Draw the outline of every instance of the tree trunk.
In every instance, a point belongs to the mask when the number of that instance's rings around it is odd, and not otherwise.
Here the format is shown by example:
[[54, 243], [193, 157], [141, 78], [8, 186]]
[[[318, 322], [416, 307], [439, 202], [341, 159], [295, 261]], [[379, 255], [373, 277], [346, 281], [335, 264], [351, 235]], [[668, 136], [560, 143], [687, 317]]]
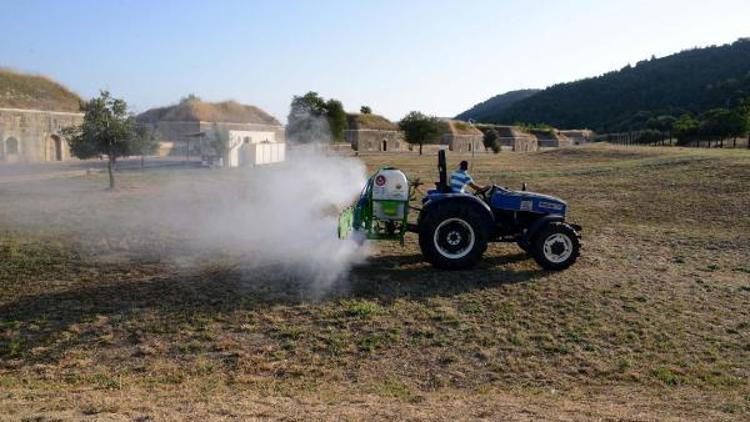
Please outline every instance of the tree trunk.
[[746, 144], [747, 149], [750, 149], [750, 135], [749, 133], [747, 141], [747, 146]]
[[143, 169], [145, 166], [145, 156], [142, 155], [141, 158], [141, 168]]
[[736, 135], [733, 139], [733, 148], [736, 148], [736, 143], [737, 139]]
[[115, 188], [115, 181], [113, 172], [113, 168], [115, 163], [115, 158], [111, 157], [109, 157], [108, 162], [109, 186], [109, 189], [112, 190]]
[[423, 144], [421, 141], [419, 144], [419, 155], [421, 156], [423, 152]]

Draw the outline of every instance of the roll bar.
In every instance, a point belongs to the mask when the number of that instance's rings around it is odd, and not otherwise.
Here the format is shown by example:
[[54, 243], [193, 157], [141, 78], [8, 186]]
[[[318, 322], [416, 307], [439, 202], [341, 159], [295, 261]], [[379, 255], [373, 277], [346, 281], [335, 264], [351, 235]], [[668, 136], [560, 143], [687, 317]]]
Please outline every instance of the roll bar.
[[452, 191], [448, 185], [447, 180], [447, 173], [446, 154], [444, 149], [440, 149], [438, 152], [438, 160], [439, 182], [437, 183], [437, 187], [440, 192], [446, 193]]

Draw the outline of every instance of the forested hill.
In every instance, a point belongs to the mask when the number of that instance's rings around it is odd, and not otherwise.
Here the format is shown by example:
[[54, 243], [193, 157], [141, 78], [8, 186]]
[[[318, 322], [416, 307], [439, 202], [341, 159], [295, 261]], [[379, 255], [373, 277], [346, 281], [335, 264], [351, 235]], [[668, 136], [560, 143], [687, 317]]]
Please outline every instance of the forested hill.
[[456, 116], [456, 119], [467, 121], [471, 119], [479, 121], [484, 121], [503, 111], [512, 105], [539, 92], [539, 89], [526, 89], [520, 90], [512, 91], [497, 95], [483, 102], [476, 105], [470, 109]]
[[600, 132], [609, 132], [642, 128], [648, 119], [660, 115], [679, 115], [686, 112], [698, 114], [714, 107], [729, 107], [737, 98], [750, 95], [750, 39], [746, 38], [730, 44], [689, 50], [658, 59], [654, 58], [597, 77], [555, 85], [509, 106], [486, 112], [478, 121], [490, 123], [511, 124], [518, 122], [533, 124], [545, 123], [559, 128], [590, 128]]

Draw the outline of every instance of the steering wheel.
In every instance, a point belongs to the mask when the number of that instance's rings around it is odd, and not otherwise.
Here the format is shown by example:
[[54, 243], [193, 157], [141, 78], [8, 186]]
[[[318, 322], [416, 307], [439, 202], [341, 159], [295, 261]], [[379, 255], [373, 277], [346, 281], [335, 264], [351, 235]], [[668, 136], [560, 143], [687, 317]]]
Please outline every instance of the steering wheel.
[[479, 197], [485, 201], [487, 201], [487, 194], [492, 188], [492, 186], [486, 186], [483, 188], [475, 191], [475, 196]]

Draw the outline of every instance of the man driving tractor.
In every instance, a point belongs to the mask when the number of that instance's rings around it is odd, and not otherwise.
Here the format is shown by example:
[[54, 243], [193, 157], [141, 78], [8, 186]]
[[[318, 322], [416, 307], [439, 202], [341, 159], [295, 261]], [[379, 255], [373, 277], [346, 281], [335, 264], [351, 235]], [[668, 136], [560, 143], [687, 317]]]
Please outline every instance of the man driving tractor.
[[464, 160], [460, 162], [459, 166], [451, 175], [449, 184], [452, 190], [456, 193], [465, 193], [465, 188], [467, 185], [476, 191], [482, 191], [487, 189], [487, 187], [476, 185], [473, 179], [468, 172], [468, 162]]
[[[358, 234], [353, 240], [397, 240], [403, 244], [406, 233], [417, 233], [420, 249], [426, 260], [439, 269], [458, 270], [474, 267], [486, 250], [488, 242], [513, 242], [534, 258], [541, 267], [548, 270], [563, 270], [573, 264], [580, 254], [581, 226], [566, 222], [567, 203], [557, 197], [522, 190], [516, 191], [498, 186], [479, 187], [468, 173], [468, 161], [463, 161], [448, 179], [445, 149], [438, 152], [438, 179], [435, 189], [428, 190], [421, 200], [421, 208], [409, 206], [415, 198], [416, 180], [410, 181], [402, 171], [393, 167], [383, 167], [370, 177], [361, 192], [359, 199], [350, 207], [344, 209], [339, 217], [338, 238], [347, 239], [353, 232]], [[409, 217], [409, 209], [419, 210], [415, 223]], [[477, 191], [476, 196], [464, 193], [467, 185]]]

